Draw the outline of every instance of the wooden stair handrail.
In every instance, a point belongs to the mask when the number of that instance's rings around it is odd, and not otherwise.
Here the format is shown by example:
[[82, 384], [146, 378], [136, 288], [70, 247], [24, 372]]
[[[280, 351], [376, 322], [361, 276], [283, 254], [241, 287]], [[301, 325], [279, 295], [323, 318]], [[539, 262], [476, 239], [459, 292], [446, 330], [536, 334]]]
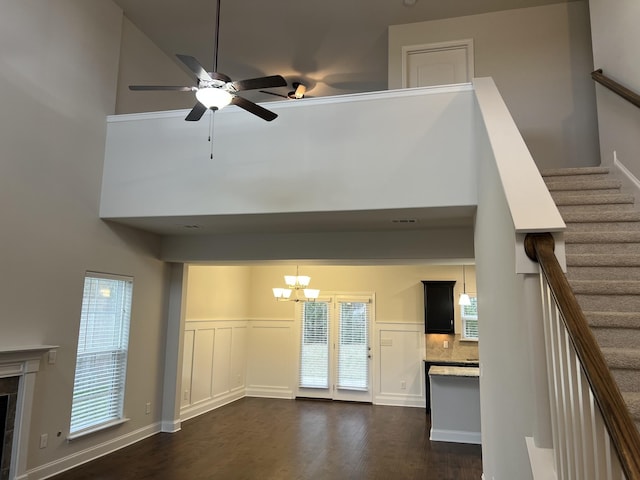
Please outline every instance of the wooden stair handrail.
[[603, 419], [627, 480], [640, 480], [640, 435], [631, 417], [617, 385], [607, 365], [601, 350], [589, 327], [585, 316], [554, 253], [554, 239], [550, 233], [532, 233], [525, 236], [525, 250], [528, 257], [539, 264], [560, 312], [567, 331], [592, 390], [595, 399], [602, 413]]
[[640, 108], [640, 94], [637, 93], [620, 84], [614, 80], [604, 75], [602, 69], [598, 69], [591, 73], [592, 79], [611, 90], [634, 105]]

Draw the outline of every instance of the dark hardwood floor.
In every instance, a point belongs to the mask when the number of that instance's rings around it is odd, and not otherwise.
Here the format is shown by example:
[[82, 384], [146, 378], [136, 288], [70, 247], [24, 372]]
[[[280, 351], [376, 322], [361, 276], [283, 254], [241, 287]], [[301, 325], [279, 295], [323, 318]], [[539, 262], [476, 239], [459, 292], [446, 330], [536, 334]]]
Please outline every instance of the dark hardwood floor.
[[480, 480], [482, 471], [481, 446], [429, 441], [429, 418], [423, 409], [322, 401], [246, 398], [182, 423], [182, 431], [173, 434], [158, 434], [114, 453], [53, 477], [57, 480], [111, 480], [142, 479], [167, 480], [229, 479], [284, 479], [394, 479]]

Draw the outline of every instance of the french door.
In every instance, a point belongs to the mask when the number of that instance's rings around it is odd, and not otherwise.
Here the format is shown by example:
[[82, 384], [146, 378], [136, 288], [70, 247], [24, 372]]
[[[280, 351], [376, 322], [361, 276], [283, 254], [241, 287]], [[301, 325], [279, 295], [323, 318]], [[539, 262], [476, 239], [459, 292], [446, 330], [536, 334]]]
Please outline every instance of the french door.
[[298, 317], [300, 321], [300, 344], [298, 386], [298, 396], [339, 400], [371, 402], [370, 331], [373, 297], [369, 296], [334, 295], [311, 302], [300, 302]]

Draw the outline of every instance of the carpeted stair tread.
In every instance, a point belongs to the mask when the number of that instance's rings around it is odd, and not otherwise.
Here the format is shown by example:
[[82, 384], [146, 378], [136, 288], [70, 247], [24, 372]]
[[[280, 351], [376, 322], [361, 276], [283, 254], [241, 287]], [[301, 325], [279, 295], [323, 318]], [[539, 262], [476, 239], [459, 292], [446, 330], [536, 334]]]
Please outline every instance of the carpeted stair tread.
[[563, 215], [562, 216], [565, 223], [610, 223], [633, 222], [640, 222], [640, 211], [626, 211], [610, 210], [612, 211], [592, 212], [569, 212]]
[[616, 243], [612, 242], [610, 243], [571, 243], [570, 250], [573, 254], [609, 254], [613, 252], [617, 254], [632, 255], [640, 255], [640, 243]]
[[592, 266], [568, 266], [566, 275], [571, 285], [573, 281], [586, 280], [593, 281], [600, 280], [623, 281], [636, 280], [640, 280], [640, 267], [614, 267]]
[[640, 419], [640, 392], [622, 392], [622, 396], [625, 402], [633, 420], [639, 423]]
[[613, 267], [635, 267], [640, 266], [640, 255], [635, 254], [566, 254], [567, 267], [576, 266], [590, 266]]
[[582, 195], [568, 195], [559, 197], [556, 203], [557, 206], [590, 205], [634, 204], [635, 200], [632, 194], [614, 193], [608, 194]]
[[541, 175], [544, 177], [562, 176], [573, 175], [590, 175], [609, 174], [609, 167], [564, 167], [566, 168], [547, 169], [541, 170]]
[[576, 295], [620, 296], [633, 295], [640, 295], [640, 281], [616, 280], [571, 280], [571, 287]]
[[543, 170], [542, 175], [567, 227], [564, 233], [567, 267], [567, 277], [616, 382], [622, 393], [634, 422], [640, 427], [640, 208], [636, 206], [634, 196], [621, 191], [622, 183], [611, 175], [608, 168], [596, 167]]
[[639, 349], [610, 347], [602, 348], [602, 352], [609, 367], [613, 369], [632, 370], [640, 369], [640, 353]]
[[622, 181], [610, 179], [592, 180], [580, 180], [552, 181], [547, 182], [547, 187], [550, 192], [559, 191], [591, 190], [603, 190], [620, 189], [622, 185]]
[[617, 329], [640, 328], [640, 312], [625, 312], [603, 311], [588, 311], [583, 312], [589, 324], [593, 328], [610, 328]]
[[573, 231], [564, 233], [565, 244], [579, 243], [633, 243], [640, 242], [640, 231]]

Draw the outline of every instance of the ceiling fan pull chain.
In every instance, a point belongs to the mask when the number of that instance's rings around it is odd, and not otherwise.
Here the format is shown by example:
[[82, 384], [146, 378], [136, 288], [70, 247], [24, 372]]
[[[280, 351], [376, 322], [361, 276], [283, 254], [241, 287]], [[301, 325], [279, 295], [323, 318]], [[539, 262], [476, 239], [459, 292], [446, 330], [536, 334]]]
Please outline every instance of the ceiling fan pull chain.
[[210, 159], [213, 160], [213, 142], [214, 116], [215, 118], [214, 112], [211, 112], [210, 119], [209, 133], [210, 151]]

